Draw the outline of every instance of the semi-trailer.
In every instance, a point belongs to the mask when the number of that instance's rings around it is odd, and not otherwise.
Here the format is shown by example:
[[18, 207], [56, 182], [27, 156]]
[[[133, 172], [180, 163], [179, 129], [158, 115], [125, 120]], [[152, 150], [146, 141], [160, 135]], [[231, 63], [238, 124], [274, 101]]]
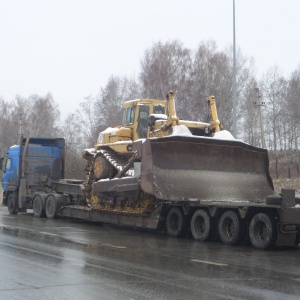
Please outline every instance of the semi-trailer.
[[170, 91], [165, 99], [138, 99], [126, 101], [123, 105], [122, 117], [118, 126], [101, 131], [94, 147], [83, 151], [83, 157], [86, 161], [85, 180], [65, 179], [65, 140], [61, 138], [30, 138], [22, 139], [19, 145], [12, 146], [8, 151], [5, 160], [2, 182], [4, 203], [12, 215], [32, 208], [34, 216], [52, 218], [58, 216], [73, 217], [87, 220], [154, 229], [165, 227], [170, 236], [178, 237], [189, 231], [196, 240], [206, 241], [217, 235], [223, 243], [233, 245], [249, 239], [254, 248], [266, 249], [276, 245], [293, 246], [300, 242], [300, 200], [293, 190], [283, 189], [281, 194], [275, 195], [272, 179], [269, 173], [268, 150], [252, 146], [234, 138], [228, 131], [223, 130], [217, 114], [215, 98], [211, 96], [208, 100], [210, 123], [179, 120], [176, 114], [174, 96]]

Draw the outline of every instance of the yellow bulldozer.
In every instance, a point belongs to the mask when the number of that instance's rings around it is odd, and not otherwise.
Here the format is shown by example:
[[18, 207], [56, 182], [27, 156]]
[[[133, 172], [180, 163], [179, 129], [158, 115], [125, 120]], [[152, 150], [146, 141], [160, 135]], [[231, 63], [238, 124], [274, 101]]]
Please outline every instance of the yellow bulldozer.
[[[108, 128], [99, 134], [95, 147], [91, 149], [85, 149], [82, 156], [87, 160], [86, 175], [86, 199], [89, 206], [95, 209], [113, 212], [142, 213], [152, 208], [153, 203], [157, 201], [177, 201], [181, 199], [220, 199], [223, 195], [222, 191], [226, 191], [224, 200], [239, 201], [241, 195], [251, 201], [258, 201], [273, 192], [273, 184], [268, 171], [265, 167], [268, 162], [268, 156], [266, 150], [253, 147], [234, 139], [228, 131], [222, 130], [218, 117], [215, 98], [211, 95], [208, 99], [209, 110], [211, 119], [209, 123], [181, 120], [177, 117], [173, 92], [169, 92], [164, 100], [144, 99], [131, 100], [123, 103], [122, 120], [121, 124], [113, 128]], [[123, 187], [124, 192], [130, 189], [130, 178], [138, 178], [139, 184], [145, 187], [141, 189], [133, 184], [137, 190], [135, 195], [122, 194], [122, 188], [117, 187], [111, 188], [114, 183]], [[96, 197], [94, 186], [96, 182], [98, 187], [102, 185], [104, 190], [108, 189], [103, 197]], [[138, 141], [144, 141], [141, 147], [149, 147], [149, 154], [144, 155], [142, 160]], [[152, 169], [140, 174], [148, 165], [152, 165]], [[109, 189], [117, 189], [117, 193], [110, 193]], [[128, 178], [119, 182], [116, 178]]]
[[[163, 137], [171, 135], [175, 132], [182, 135], [184, 134], [202, 136], [211, 136], [216, 132], [220, 131], [220, 123], [218, 119], [214, 96], [209, 97], [208, 102], [211, 112], [212, 119], [210, 123], [180, 120], [176, 114], [174, 96], [170, 91], [167, 96], [167, 100], [149, 99], [139, 99], [127, 101], [123, 104], [122, 113], [122, 123], [113, 128], [108, 128], [99, 134], [95, 147], [91, 149], [85, 149], [83, 152], [83, 158], [87, 159], [89, 166], [93, 163], [93, 171], [96, 180], [108, 178], [112, 178], [123, 169], [129, 158], [133, 157], [132, 143], [139, 139], [158, 137]], [[86, 168], [90, 173], [90, 167]]]
[[133, 165], [130, 160], [135, 160], [135, 154], [133, 150], [133, 142], [140, 139], [155, 138], [160, 138], [172, 135], [186, 135], [205, 136], [212, 137], [215, 133], [220, 131], [220, 122], [218, 118], [215, 100], [213, 96], [209, 97], [208, 104], [210, 109], [211, 119], [210, 123], [180, 120], [176, 113], [174, 96], [173, 92], [168, 92], [166, 99], [139, 99], [127, 101], [123, 104], [121, 124], [112, 128], [110, 127], [100, 133], [97, 140], [95, 147], [91, 149], [85, 149], [82, 154], [87, 161], [86, 172], [86, 181], [87, 201], [90, 206], [95, 208], [99, 208], [98, 201], [93, 195], [92, 190], [93, 183], [102, 179], [111, 179], [116, 177], [131, 176], [135, 175]]

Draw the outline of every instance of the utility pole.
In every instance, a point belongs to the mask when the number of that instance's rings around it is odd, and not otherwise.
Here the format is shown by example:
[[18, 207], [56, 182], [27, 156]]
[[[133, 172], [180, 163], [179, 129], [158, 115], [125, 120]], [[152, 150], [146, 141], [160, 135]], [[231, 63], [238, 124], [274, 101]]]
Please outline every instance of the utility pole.
[[259, 88], [255, 88], [255, 89], [257, 96], [257, 102], [253, 102], [253, 104], [259, 107], [260, 124], [261, 136], [261, 142], [262, 148], [266, 148], [265, 144], [264, 131], [263, 123], [262, 108], [265, 104], [265, 102], [262, 102], [262, 94], [261, 96]]
[[233, 135], [236, 139], [237, 135], [236, 114], [236, 101], [237, 103], [236, 94], [236, 44], [235, 25], [235, 0], [233, 0], [233, 67], [232, 84], [233, 102]]

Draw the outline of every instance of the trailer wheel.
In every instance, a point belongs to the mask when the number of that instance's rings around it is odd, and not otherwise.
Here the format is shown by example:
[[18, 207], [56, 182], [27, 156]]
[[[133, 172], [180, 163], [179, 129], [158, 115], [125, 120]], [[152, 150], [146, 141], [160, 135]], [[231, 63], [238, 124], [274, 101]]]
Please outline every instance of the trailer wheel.
[[49, 195], [47, 198], [45, 206], [45, 210], [47, 218], [51, 219], [55, 218], [57, 207], [57, 201], [54, 195]]
[[223, 213], [219, 221], [218, 228], [218, 230], [219, 236], [222, 242], [229, 245], [233, 245], [238, 243], [241, 239], [242, 231], [243, 224], [242, 224], [241, 220], [234, 211], [228, 210]]
[[183, 234], [184, 226], [184, 218], [182, 213], [180, 209], [176, 207], [174, 207], [170, 209], [167, 215], [166, 222], [166, 226], [169, 236], [174, 237], [178, 237], [182, 235]]
[[8, 195], [7, 204], [8, 210], [10, 214], [17, 214], [18, 212], [17, 198], [15, 193], [11, 193]]
[[211, 226], [210, 218], [205, 210], [199, 209], [194, 213], [192, 218], [191, 221], [191, 231], [193, 236], [195, 240], [198, 240], [202, 242], [206, 241], [209, 237]]
[[45, 212], [43, 206], [43, 201], [40, 195], [36, 195], [33, 200], [33, 213], [35, 217], [39, 217], [39, 218], [43, 217]]
[[251, 243], [255, 248], [262, 249], [266, 249], [271, 248], [275, 246], [276, 238], [276, 227], [275, 220], [266, 214], [264, 213], [257, 213], [252, 219], [250, 223], [249, 230], [249, 235]]

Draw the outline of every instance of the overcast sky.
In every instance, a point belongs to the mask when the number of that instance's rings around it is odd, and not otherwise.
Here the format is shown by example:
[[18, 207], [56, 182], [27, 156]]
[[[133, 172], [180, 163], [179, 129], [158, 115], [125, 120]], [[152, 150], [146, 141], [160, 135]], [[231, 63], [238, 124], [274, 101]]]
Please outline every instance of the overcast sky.
[[[232, 44], [233, 38], [232, 24], [233, 12], [232, 0], [54, 0], [0, 0], [0, 96], [9, 102], [17, 95], [24, 97], [34, 94], [45, 95], [50, 92], [57, 103], [64, 117], [76, 109], [86, 96], [95, 95], [105, 86], [110, 75], [138, 76], [140, 61], [146, 49], [152, 46], [154, 42], [177, 39], [191, 49], [196, 49], [201, 41], [211, 39], [215, 40], [220, 50]], [[236, 42], [244, 54], [254, 58], [258, 76], [262, 75], [268, 68], [276, 64], [282, 69], [286, 77], [300, 66], [300, 0], [235, 0], [236, 12]]]

